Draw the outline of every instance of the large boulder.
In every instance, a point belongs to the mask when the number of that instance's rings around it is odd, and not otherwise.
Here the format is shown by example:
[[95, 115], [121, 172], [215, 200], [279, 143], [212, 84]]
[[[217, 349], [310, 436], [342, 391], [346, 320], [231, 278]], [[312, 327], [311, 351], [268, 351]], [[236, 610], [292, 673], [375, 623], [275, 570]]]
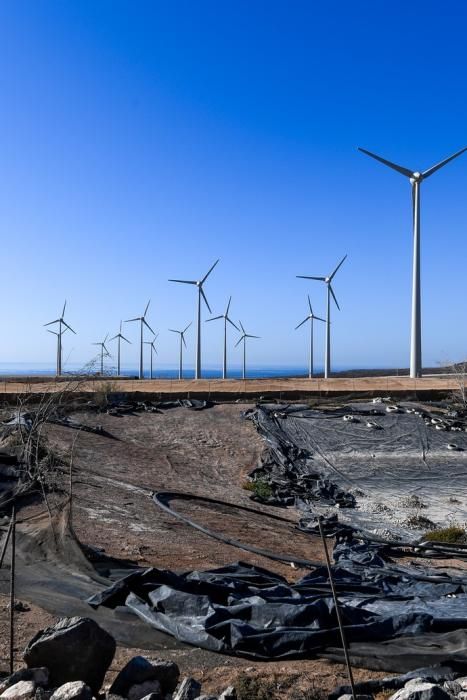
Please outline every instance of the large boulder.
[[130, 687], [127, 696], [128, 700], [141, 700], [145, 697], [149, 695], [153, 695], [159, 698], [163, 697], [161, 689], [161, 683], [157, 680], [147, 680], [142, 683], [136, 684]]
[[35, 697], [35, 693], [36, 685], [31, 679], [27, 681], [19, 681], [5, 690], [0, 697], [4, 700], [31, 700]]
[[[141, 656], [136, 656], [131, 659], [116, 677], [109, 690], [109, 694], [127, 697], [131, 687], [150, 681], [158, 681], [160, 684], [160, 692], [164, 695], [171, 693], [175, 690], [179, 679], [179, 669], [176, 663], [159, 659], [151, 660]], [[152, 693], [152, 690], [148, 690], [145, 695]]]
[[103, 681], [105, 674], [111, 663], [115, 652], [116, 644], [114, 638], [104, 630], [94, 621], [88, 618], [74, 617], [62, 619], [53, 626], [40, 631], [29, 642], [24, 652], [23, 657], [28, 667], [46, 666], [50, 673], [49, 681], [51, 686], [57, 687], [69, 682], [82, 680], [97, 695]]
[[55, 690], [50, 700], [92, 700], [93, 695], [91, 690], [83, 681], [73, 681], [64, 684]]

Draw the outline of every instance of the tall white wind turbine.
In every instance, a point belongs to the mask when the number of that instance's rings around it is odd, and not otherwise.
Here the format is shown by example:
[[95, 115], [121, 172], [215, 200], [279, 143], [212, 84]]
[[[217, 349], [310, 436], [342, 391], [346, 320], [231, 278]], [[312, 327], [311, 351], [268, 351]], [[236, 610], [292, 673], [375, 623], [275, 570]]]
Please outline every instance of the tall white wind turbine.
[[145, 341], [145, 344], [150, 345], [150, 379], [153, 379], [153, 356], [154, 352], [157, 356], [157, 350], [155, 347], [155, 342], [159, 334], [155, 334], [153, 340], [151, 341]]
[[223, 357], [223, 371], [222, 378], [225, 379], [227, 378], [227, 322], [231, 324], [237, 331], [241, 331], [238, 327], [229, 317], [229, 311], [232, 297], [230, 297], [224, 314], [209, 319], [208, 318], [206, 322], [222, 319], [224, 320], [224, 334]]
[[420, 273], [420, 186], [423, 181], [445, 165], [465, 152], [467, 146], [454, 154], [423, 172], [414, 171], [391, 162], [373, 153], [362, 148], [357, 149], [408, 178], [410, 182], [412, 191], [413, 227], [413, 260], [411, 337], [410, 356], [410, 377], [415, 378], [420, 377], [422, 373], [421, 323], [421, 296]]
[[170, 279], [169, 281], [173, 282], [196, 285], [198, 290], [197, 303], [197, 333], [196, 348], [195, 371], [195, 379], [201, 378], [201, 297], [202, 297], [210, 313], [212, 312], [204, 292], [203, 286], [209, 276], [219, 261], [219, 258], [212, 266], [201, 280], [190, 280]]
[[107, 357], [111, 357], [111, 356], [105, 344], [108, 338], [108, 334], [107, 334], [104, 339], [104, 340], [100, 342], [95, 342], [91, 344], [96, 345], [97, 345], [101, 347], [100, 354], [100, 374], [103, 375], [104, 371], [104, 356]]
[[317, 316], [315, 316], [313, 312], [309, 295], [307, 295], [309, 309], [309, 313], [302, 322], [295, 327], [295, 331], [308, 321], [310, 322], [309, 347], [309, 378], [313, 377], [314, 365], [313, 360], [314, 328], [314, 320], [318, 320], [324, 322], [325, 320]]
[[173, 329], [169, 329], [169, 331], [179, 334], [180, 338], [179, 353], [179, 375], [178, 377], [180, 381], [183, 376], [183, 345], [187, 348], [184, 335], [188, 329], [192, 324], [191, 321], [182, 331]]
[[331, 371], [331, 353], [330, 330], [331, 321], [330, 320], [330, 297], [332, 297], [338, 309], [340, 310], [340, 308], [332, 287], [332, 281], [337, 272], [347, 257], [347, 253], [339, 263], [332, 273], [328, 277], [308, 276], [298, 275], [299, 278], [323, 281], [327, 287], [327, 305], [326, 328], [325, 357], [325, 369], [324, 374], [325, 378], [329, 378]]
[[117, 375], [119, 378], [120, 374], [121, 362], [120, 363], [121, 353], [121, 339], [130, 344], [132, 343], [122, 334], [122, 321], [120, 321], [119, 333], [112, 337], [109, 342], [113, 341], [113, 340], [117, 339], [118, 343], [117, 344]]
[[251, 335], [252, 334], [247, 334], [243, 326], [241, 321], [239, 321], [242, 333], [241, 337], [235, 345], [236, 348], [243, 340], [243, 367], [242, 378], [245, 379], [246, 377], [246, 338], [259, 338], [259, 336]]
[[130, 319], [124, 322], [129, 322], [140, 321], [140, 351], [139, 374], [139, 378], [144, 379], [143, 358], [144, 330], [144, 325], [155, 335], [155, 333], [146, 320], [146, 315], [150, 304], [150, 300], [149, 300], [145, 309], [144, 313], [141, 317], [137, 317]]
[[56, 375], [61, 377], [62, 371], [62, 338], [63, 334], [67, 329], [76, 334], [76, 332], [68, 325], [64, 319], [64, 316], [67, 302], [65, 300], [61, 316], [59, 318], [45, 324], [44, 323], [44, 327], [50, 326], [58, 323], [58, 332], [54, 331], [49, 331], [57, 336], [56, 368]]

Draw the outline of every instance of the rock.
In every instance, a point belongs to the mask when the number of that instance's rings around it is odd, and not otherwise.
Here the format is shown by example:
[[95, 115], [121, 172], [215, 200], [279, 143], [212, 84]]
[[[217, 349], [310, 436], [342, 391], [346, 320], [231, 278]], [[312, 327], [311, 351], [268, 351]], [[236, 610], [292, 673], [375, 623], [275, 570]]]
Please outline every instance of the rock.
[[179, 669], [176, 663], [159, 659], [151, 660], [141, 656], [136, 656], [130, 660], [117, 676], [114, 681], [109, 690], [109, 694], [118, 695], [126, 698], [131, 686], [151, 680], [157, 680], [160, 684], [162, 694], [172, 693], [177, 686], [179, 678]]
[[204, 695], [198, 696], [198, 700], [218, 700], [218, 697], [214, 695], [208, 695], [202, 694]]
[[451, 700], [452, 696], [440, 686], [418, 678], [411, 680], [401, 689], [391, 696], [391, 700]]
[[185, 678], [180, 685], [177, 690], [172, 700], [194, 700], [199, 697], [201, 689], [201, 684], [191, 678]]
[[102, 684], [106, 672], [114, 656], [116, 644], [114, 639], [94, 621], [88, 618], [75, 617], [62, 619], [53, 626], [40, 631], [36, 634], [28, 644], [24, 652], [23, 657], [29, 667], [46, 665], [50, 674], [49, 681], [52, 686], [57, 687], [71, 681], [81, 680], [97, 695]]
[[461, 686], [462, 690], [466, 691], [467, 689], [467, 677], [461, 677], [456, 679], [456, 683], [457, 683]]
[[148, 680], [141, 683], [132, 685], [129, 690], [127, 696], [128, 700], [141, 700], [145, 697], [149, 695], [155, 695], [158, 700], [162, 698], [161, 685], [158, 680]]
[[[152, 693], [150, 694], [145, 696], [142, 700], [160, 700], [162, 696], [160, 694], [156, 693]], [[169, 698], [169, 700], [172, 700], [172, 695], [171, 693], [164, 696], [164, 699], [165, 700], [165, 698]]]
[[17, 671], [0, 682], [0, 695], [9, 687], [20, 681], [34, 681], [37, 686], [47, 687], [49, 679], [48, 668], [42, 667], [40, 668], [25, 668]]
[[237, 695], [236, 690], [234, 686], [229, 686], [220, 694], [219, 699], [220, 700], [237, 700]]
[[72, 681], [64, 684], [55, 690], [51, 697], [51, 700], [92, 700], [93, 694], [90, 688], [82, 681]]
[[[373, 696], [372, 695], [360, 694], [356, 694], [356, 699], [359, 700], [373, 700]], [[341, 696], [340, 696], [339, 700], [353, 700], [353, 698], [352, 694], [345, 694]]]
[[443, 684], [443, 689], [445, 690], [452, 695], [459, 695], [462, 691], [462, 687], [456, 680], [453, 680], [449, 681], [445, 681]]
[[34, 700], [36, 685], [33, 680], [22, 680], [7, 688], [1, 695], [0, 697], [5, 700]]

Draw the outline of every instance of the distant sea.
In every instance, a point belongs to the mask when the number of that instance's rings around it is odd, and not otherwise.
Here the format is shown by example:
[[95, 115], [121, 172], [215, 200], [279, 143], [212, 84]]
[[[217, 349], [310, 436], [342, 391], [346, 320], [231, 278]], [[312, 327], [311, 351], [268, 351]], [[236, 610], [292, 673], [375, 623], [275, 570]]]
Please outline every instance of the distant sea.
[[[47, 363], [0, 363], [0, 376], [26, 376], [55, 375], [55, 368]], [[247, 378], [262, 378], [304, 376], [308, 376], [308, 369], [304, 366], [264, 366], [258, 367], [252, 366], [247, 368]], [[155, 367], [153, 371], [153, 377], [163, 379], [178, 379], [178, 368], [163, 368]], [[220, 378], [222, 374], [221, 368], [207, 367], [202, 370], [203, 378], [212, 379]], [[83, 373], [83, 365], [66, 365], [63, 370], [63, 374]], [[242, 375], [242, 367], [232, 366], [228, 371], [228, 377], [240, 379]], [[122, 375], [129, 377], [138, 377], [138, 368], [129, 368], [122, 368]], [[187, 379], [194, 378], [194, 368], [188, 366], [183, 372], [183, 376]], [[110, 365], [103, 368], [106, 375], [116, 374], [115, 368]], [[352, 368], [335, 366], [334, 371], [344, 371]], [[318, 373], [323, 371], [323, 367], [317, 366], [314, 371]], [[145, 367], [145, 376], [149, 378], [149, 369]]]

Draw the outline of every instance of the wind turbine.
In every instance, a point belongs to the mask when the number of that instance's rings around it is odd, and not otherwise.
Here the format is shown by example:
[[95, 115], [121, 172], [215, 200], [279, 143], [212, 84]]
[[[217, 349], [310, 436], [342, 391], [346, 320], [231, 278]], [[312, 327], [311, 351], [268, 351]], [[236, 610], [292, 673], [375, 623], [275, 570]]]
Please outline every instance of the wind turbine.
[[121, 340], [123, 340], [129, 344], [131, 344], [131, 343], [127, 338], [123, 336], [121, 332], [122, 330], [122, 321], [120, 321], [120, 324], [119, 333], [110, 339], [110, 342], [116, 339], [118, 339], [118, 343], [117, 348], [118, 346], [117, 355], [117, 375], [119, 378], [120, 374], [120, 370], [121, 344]]
[[[53, 321], [44, 324], [44, 327], [59, 323], [58, 332], [53, 331], [49, 331], [57, 336], [57, 346], [56, 369], [56, 375], [61, 377], [62, 369], [62, 335], [67, 329], [71, 331], [75, 334], [77, 333], [65, 322], [64, 317], [67, 302], [65, 300], [61, 316]], [[61, 327], [64, 326], [65, 328]]]
[[309, 353], [309, 378], [313, 377], [313, 341], [314, 321], [315, 319], [320, 321], [325, 322], [325, 320], [319, 317], [315, 316], [313, 312], [309, 295], [307, 295], [308, 301], [309, 311], [310, 313], [306, 316], [304, 320], [296, 326], [295, 331], [308, 321], [310, 321]]
[[171, 329], [168, 329], [172, 332], [180, 334], [179, 360], [179, 380], [183, 379], [182, 378], [183, 372], [183, 344], [187, 348], [184, 336], [185, 333], [192, 324], [192, 322], [190, 322], [183, 331]]
[[246, 338], [259, 338], [259, 336], [251, 335], [252, 334], [247, 334], [240, 320], [239, 323], [243, 334], [235, 345], [236, 348], [243, 340], [243, 369], [242, 378], [245, 379], [246, 377]]
[[421, 377], [422, 371], [421, 332], [421, 300], [420, 277], [420, 186], [422, 182], [453, 159], [464, 153], [467, 149], [466, 147], [423, 172], [414, 171], [393, 163], [373, 153], [362, 148], [357, 149], [410, 179], [412, 193], [413, 227], [413, 264], [412, 289], [411, 347], [410, 352], [410, 378]]
[[323, 281], [327, 286], [327, 305], [326, 328], [325, 357], [325, 370], [324, 375], [326, 379], [330, 376], [331, 368], [331, 354], [330, 331], [330, 300], [331, 294], [338, 309], [340, 310], [340, 308], [332, 287], [332, 281], [338, 270], [345, 260], [347, 256], [347, 253], [339, 263], [332, 273], [326, 277], [308, 276], [298, 275], [299, 278], [309, 279]]
[[145, 341], [145, 345], [146, 344], [150, 345], [151, 349], [150, 350], [150, 379], [153, 379], [153, 355], [154, 351], [157, 355], [158, 354], [154, 344], [159, 334], [154, 334], [154, 337], [152, 341]]
[[104, 356], [107, 357], [111, 357], [111, 356], [105, 344], [108, 338], [108, 334], [107, 334], [102, 342], [95, 342], [91, 344], [96, 345], [97, 345], [101, 347], [100, 354], [100, 367], [101, 365], [100, 374], [103, 375], [104, 373]]
[[232, 321], [228, 315], [232, 297], [230, 297], [224, 314], [209, 319], [208, 318], [206, 322], [212, 321], [220, 319], [224, 319], [224, 338], [223, 361], [223, 371], [222, 378], [226, 380], [227, 374], [227, 322], [229, 322], [236, 330], [240, 331], [237, 325]]
[[143, 335], [144, 325], [155, 335], [154, 331], [146, 321], [146, 315], [150, 304], [150, 300], [149, 300], [142, 316], [133, 318], [124, 322], [140, 321], [140, 353], [139, 374], [139, 378], [142, 379], [144, 378], [143, 363]]
[[201, 378], [201, 297], [202, 297], [210, 313], [212, 312], [206, 297], [204, 293], [203, 286], [208, 277], [219, 261], [219, 258], [212, 266], [203, 278], [197, 281], [191, 280], [170, 279], [169, 281], [180, 283], [191, 284], [196, 285], [198, 289], [197, 312], [197, 332], [196, 349], [195, 372], [195, 379]]

